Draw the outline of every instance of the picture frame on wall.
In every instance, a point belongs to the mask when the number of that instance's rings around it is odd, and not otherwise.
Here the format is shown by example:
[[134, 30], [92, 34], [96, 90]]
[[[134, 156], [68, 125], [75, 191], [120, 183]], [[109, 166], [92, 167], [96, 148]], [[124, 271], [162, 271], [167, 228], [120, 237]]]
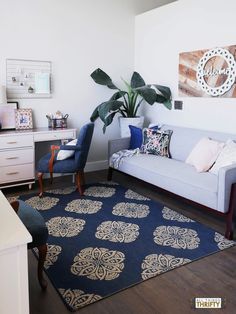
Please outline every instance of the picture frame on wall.
[[0, 106], [0, 125], [1, 125], [0, 129], [3, 130], [14, 130], [16, 127], [15, 114], [15, 110], [17, 110], [19, 106], [18, 107], [18, 102], [15, 101], [7, 102], [7, 104], [1, 105]]
[[16, 128], [17, 130], [32, 129], [33, 127], [32, 110], [31, 108], [26, 108], [28, 109], [23, 108], [25, 109], [16, 109], [15, 112], [15, 120]]

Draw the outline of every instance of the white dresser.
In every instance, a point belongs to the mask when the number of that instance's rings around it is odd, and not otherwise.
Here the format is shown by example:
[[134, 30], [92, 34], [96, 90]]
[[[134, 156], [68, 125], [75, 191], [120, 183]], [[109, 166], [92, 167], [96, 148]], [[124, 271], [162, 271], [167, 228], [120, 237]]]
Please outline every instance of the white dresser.
[[17, 185], [26, 184], [30, 185], [35, 182], [35, 143], [39, 142], [72, 139], [76, 138], [76, 129], [58, 129], [38, 128], [38, 129], [19, 131], [4, 131], [0, 132], [0, 188], [2, 188]]
[[16, 214], [5, 197], [0, 190], [0, 314], [28, 314], [29, 312], [28, 275], [27, 243], [32, 242], [32, 237]]

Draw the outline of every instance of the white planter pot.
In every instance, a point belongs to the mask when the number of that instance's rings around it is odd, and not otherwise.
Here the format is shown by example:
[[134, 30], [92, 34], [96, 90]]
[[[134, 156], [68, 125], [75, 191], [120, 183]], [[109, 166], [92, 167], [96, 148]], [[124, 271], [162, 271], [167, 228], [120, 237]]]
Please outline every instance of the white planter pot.
[[143, 127], [144, 119], [144, 118], [142, 115], [141, 117], [129, 118], [123, 117], [119, 117], [120, 133], [121, 137], [130, 137], [130, 132], [129, 125], [132, 125], [141, 128]]

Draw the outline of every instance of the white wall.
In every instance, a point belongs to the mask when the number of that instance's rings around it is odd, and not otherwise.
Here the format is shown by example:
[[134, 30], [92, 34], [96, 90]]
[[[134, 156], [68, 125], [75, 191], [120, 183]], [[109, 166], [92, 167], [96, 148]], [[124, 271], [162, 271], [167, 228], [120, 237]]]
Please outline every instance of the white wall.
[[175, 2], [140, 15], [136, 17], [135, 56], [135, 69], [143, 75], [147, 82], [152, 83], [157, 83], [169, 86], [173, 94], [173, 99], [183, 99], [183, 111], [173, 110], [169, 111], [160, 104], [156, 104], [152, 107], [145, 105], [143, 109], [149, 121], [154, 122], [158, 121], [163, 123], [230, 132], [231, 133], [236, 133], [236, 98], [208, 98], [178, 97], [178, 57], [180, 52], [204, 49], [210, 49], [216, 47], [227, 46], [236, 44], [235, 32], [236, 26], [235, 12], [236, 12], [236, 0], [228, 0], [224, 2], [221, 0], [180, 0]]
[[[96, 105], [108, 98], [110, 91], [106, 88], [95, 84], [90, 77], [91, 72], [98, 67], [104, 69], [116, 81], [120, 80], [121, 75], [125, 78], [129, 78], [134, 68], [134, 22], [135, 14], [151, 9], [159, 4], [171, 2], [171, 0], [101, 0], [97, 1], [91, 0], [7, 0], [0, 0], [0, 83], [5, 83], [6, 58], [14, 58], [52, 61], [52, 70], [54, 91], [51, 99], [37, 99], [19, 100], [20, 107], [29, 107], [33, 109], [34, 121], [34, 127], [47, 127], [46, 113], [59, 110], [69, 114], [69, 126], [78, 128], [89, 120], [90, 116]], [[91, 149], [88, 161], [101, 161], [106, 159], [107, 149], [107, 140], [119, 136], [117, 122], [108, 129], [106, 134], [102, 135], [102, 123], [97, 121]]]

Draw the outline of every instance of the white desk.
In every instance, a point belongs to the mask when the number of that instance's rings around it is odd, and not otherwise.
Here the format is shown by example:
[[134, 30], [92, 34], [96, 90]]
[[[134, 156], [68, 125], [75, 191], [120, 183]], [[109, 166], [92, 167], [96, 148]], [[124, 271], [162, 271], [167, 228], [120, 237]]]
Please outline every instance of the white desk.
[[0, 314], [29, 314], [28, 274], [27, 243], [32, 242], [32, 237], [14, 211], [7, 200], [4, 196], [0, 190], [0, 266]]
[[27, 184], [31, 187], [31, 184], [35, 182], [35, 143], [39, 142], [61, 140], [72, 139], [76, 139], [76, 129], [57, 129], [39, 128], [37, 129], [27, 130], [1, 131], [0, 134], [0, 189], [6, 187]]

